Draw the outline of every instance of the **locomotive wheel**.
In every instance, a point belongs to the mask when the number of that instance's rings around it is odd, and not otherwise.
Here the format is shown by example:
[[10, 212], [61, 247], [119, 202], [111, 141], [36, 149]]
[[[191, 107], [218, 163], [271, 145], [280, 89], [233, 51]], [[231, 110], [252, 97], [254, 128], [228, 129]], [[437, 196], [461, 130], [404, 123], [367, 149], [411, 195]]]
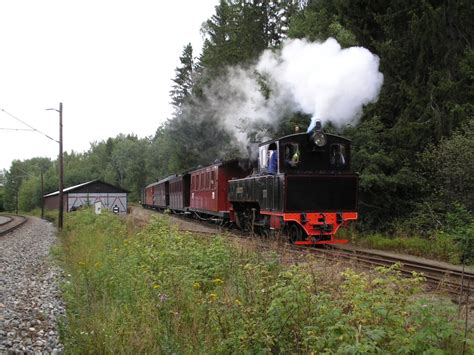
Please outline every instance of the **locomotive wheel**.
[[243, 231], [246, 232], [250, 232], [252, 229], [252, 224], [249, 218], [245, 212], [238, 212], [237, 215], [236, 223], [239, 228]]
[[292, 245], [293, 244], [297, 241], [298, 241], [302, 240], [302, 231], [300, 227], [295, 223], [291, 225], [288, 232], [289, 241]]

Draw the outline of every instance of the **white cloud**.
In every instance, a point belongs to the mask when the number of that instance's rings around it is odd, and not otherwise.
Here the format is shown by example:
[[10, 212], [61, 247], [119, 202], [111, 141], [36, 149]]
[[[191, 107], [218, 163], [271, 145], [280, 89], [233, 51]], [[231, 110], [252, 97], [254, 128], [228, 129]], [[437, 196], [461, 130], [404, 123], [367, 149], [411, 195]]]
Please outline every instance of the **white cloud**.
[[[172, 78], [184, 45], [191, 42], [197, 55], [201, 45], [200, 25], [214, 13], [218, 0], [195, 1], [181, 0], [160, 2], [151, 0], [100, 0], [67, 1], [63, 0], [20, 0], [0, 2], [0, 100], [0, 107], [48, 134], [58, 139], [58, 113], [43, 110], [50, 107], [57, 107], [61, 101], [64, 106], [64, 150], [84, 151], [89, 148], [89, 143], [122, 133], [134, 133], [140, 136], [152, 135], [160, 123], [171, 115], [169, 92]], [[58, 146], [37, 133], [0, 130], [0, 169], [9, 167], [12, 159], [25, 159], [38, 156], [56, 157]], [[0, 128], [23, 126], [0, 111]]]

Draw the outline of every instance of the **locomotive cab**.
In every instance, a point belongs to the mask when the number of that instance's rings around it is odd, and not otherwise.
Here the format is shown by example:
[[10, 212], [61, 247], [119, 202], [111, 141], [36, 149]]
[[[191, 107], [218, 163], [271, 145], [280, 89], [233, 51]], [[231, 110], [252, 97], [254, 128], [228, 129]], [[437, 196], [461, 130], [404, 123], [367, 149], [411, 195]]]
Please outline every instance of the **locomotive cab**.
[[260, 144], [257, 173], [250, 177], [229, 181], [229, 199], [232, 205], [236, 223], [245, 229], [257, 230], [267, 235], [271, 230], [278, 230], [289, 236], [290, 241], [300, 244], [325, 244], [346, 243], [346, 240], [336, 240], [335, 235], [340, 226], [351, 220], [357, 219], [357, 192], [358, 176], [351, 172], [350, 140], [336, 135], [326, 134], [318, 129], [313, 132], [294, 134]]
[[[260, 145], [259, 149], [258, 170], [259, 174], [280, 174], [303, 174], [320, 173], [325, 171], [340, 172], [345, 172], [350, 171], [350, 141], [342, 137], [326, 134], [326, 143], [322, 146], [317, 146], [311, 138], [311, 134], [301, 133], [287, 136], [275, 141], [266, 142]], [[274, 154], [276, 154], [278, 163], [276, 172], [271, 172], [271, 160]]]

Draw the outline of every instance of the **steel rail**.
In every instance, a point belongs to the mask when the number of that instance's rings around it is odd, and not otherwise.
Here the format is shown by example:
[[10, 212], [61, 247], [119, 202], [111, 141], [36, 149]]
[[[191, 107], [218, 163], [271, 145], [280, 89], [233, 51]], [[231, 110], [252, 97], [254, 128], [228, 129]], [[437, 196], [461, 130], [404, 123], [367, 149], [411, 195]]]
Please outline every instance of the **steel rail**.
[[16, 215], [9, 215], [4, 217], [10, 218], [10, 221], [1, 225], [0, 230], [0, 236], [3, 236], [19, 228], [25, 224], [28, 220], [28, 218], [24, 216]]

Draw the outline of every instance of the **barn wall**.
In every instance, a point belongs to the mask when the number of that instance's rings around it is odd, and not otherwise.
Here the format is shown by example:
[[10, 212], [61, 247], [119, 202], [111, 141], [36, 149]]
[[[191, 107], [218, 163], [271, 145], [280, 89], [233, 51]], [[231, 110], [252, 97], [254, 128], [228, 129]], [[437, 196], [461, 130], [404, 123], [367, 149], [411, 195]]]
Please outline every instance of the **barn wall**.
[[107, 209], [112, 210], [114, 206], [118, 206], [120, 214], [124, 214], [127, 212], [128, 202], [127, 193], [109, 193], [105, 192], [93, 193], [78, 193], [74, 192], [68, 194], [68, 210], [79, 208], [83, 206], [92, 205], [99, 201], [102, 203], [102, 207]]
[[44, 208], [50, 210], [54, 209], [58, 209], [59, 203], [59, 196], [52, 196], [44, 198]]
[[[59, 205], [59, 195], [54, 195], [56, 196], [52, 196], [46, 197], [44, 199], [44, 208], [49, 210], [58, 209]], [[64, 210], [68, 209], [67, 208], [67, 194], [64, 194], [63, 199]]]

